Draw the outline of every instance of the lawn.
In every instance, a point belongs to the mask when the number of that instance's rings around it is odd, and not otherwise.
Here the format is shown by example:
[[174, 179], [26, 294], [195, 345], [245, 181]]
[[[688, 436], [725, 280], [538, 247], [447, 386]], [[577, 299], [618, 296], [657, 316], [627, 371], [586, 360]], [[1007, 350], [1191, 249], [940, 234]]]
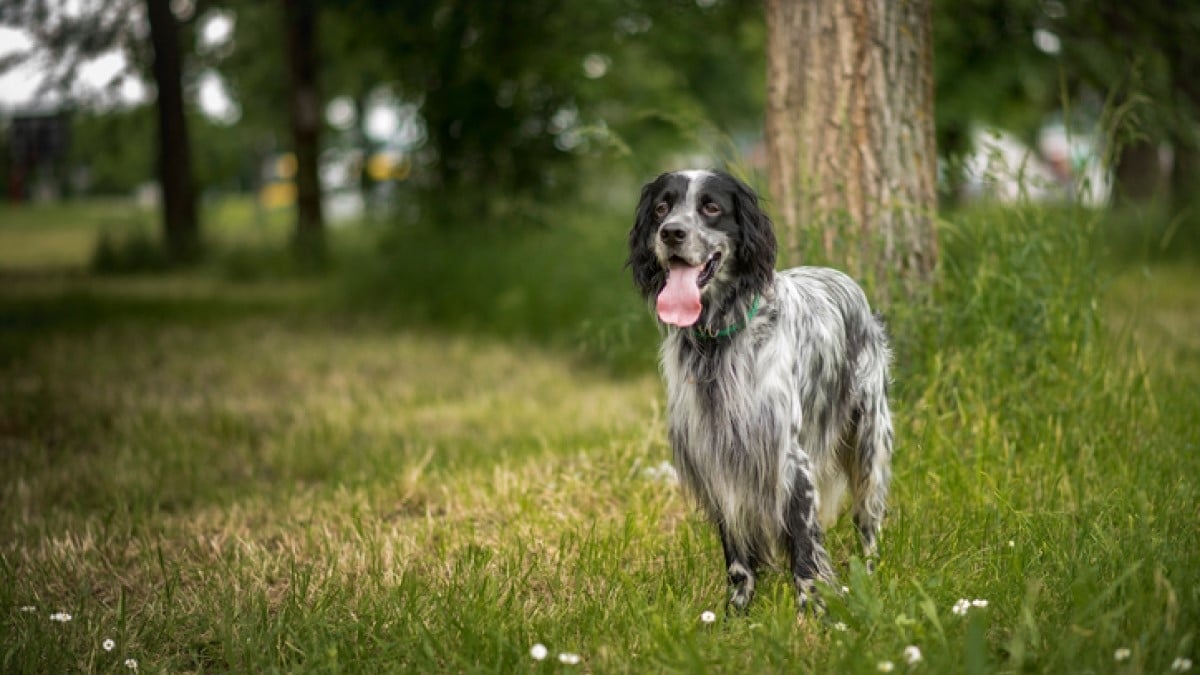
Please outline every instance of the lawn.
[[[786, 574], [768, 572], [748, 616], [727, 615], [719, 541], [660, 468], [669, 459], [652, 324], [621, 269], [624, 217], [497, 234], [409, 230], [338, 234], [348, 242], [339, 265], [324, 277], [250, 274], [264, 246], [283, 247], [283, 231], [213, 228], [225, 252], [201, 268], [166, 274], [93, 275], [84, 271], [103, 219], [78, 206], [0, 211], [0, 631], [0, 672], [128, 671], [128, 658], [145, 672], [775, 671], [832, 673], [917, 672], [1168, 672], [1197, 657], [1200, 594], [1200, 268], [1186, 264], [1106, 266], [1070, 214], [989, 211], [947, 219], [943, 284], [928, 306], [895, 309], [897, 450], [893, 493], [877, 573], [864, 575], [847, 521], [827, 537], [845, 593], [829, 595], [828, 616], [799, 624]], [[921, 662], [905, 662], [909, 645], [920, 648]], [[544, 662], [530, 656], [535, 643], [548, 648]]]

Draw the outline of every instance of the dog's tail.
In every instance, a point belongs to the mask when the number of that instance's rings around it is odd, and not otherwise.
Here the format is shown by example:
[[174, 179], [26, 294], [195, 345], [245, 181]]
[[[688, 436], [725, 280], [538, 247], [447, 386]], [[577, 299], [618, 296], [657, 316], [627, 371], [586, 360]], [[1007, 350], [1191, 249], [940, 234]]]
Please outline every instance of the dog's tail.
[[860, 371], [862, 388], [855, 415], [854, 453], [846, 468], [849, 475], [854, 502], [853, 517], [862, 538], [864, 553], [868, 558], [873, 557], [879, 533], [886, 510], [886, 501], [891, 478], [890, 467], [893, 450], [894, 435], [888, 399], [889, 378], [888, 373], [889, 353], [884, 340], [870, 342], [879, 347], [864, 355]]

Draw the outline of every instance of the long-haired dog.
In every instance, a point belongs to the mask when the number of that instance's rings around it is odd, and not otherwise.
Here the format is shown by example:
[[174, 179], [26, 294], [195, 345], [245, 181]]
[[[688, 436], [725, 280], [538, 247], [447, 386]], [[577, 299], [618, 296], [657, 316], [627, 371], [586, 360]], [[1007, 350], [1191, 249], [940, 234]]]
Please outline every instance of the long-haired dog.
[[874, 562], [889, 483], [893, 435], [887, 396], [890, 353], [883, 326], [871, 312], [863, 291], [849, 277], [833, 269], [805, 267], [775, 272], [776, 241], [771, 224], [750, 187], [726, 174], [707, 170], [665, 173], [643, 187], [629, 241], [629, 265], [635, 282], [666, 327], [660, 362], [667, 383], [669, 439], [682, 485], [719, 529], [731, 589], [730, 604], [742, 611], [752, 599], [759, 565], [786, 553], [797, 590], [801, 615], [808, 606], [819, 607], [814, 580], [833, 581], [833, 571], [823, 543], [823, 528], [835, 522], [844, 490], [850, 487], [853, 516], [868, 564]]

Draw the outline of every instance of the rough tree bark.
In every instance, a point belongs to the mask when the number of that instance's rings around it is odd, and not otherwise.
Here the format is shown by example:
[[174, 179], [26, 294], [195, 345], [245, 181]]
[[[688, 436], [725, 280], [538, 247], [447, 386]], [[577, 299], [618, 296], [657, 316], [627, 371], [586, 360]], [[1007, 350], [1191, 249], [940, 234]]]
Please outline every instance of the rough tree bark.
[[881, 303], [922, 295], [931, 281], [939, 250], [934, 226], [936, 207], [936, 163], [933, 108], [931, 0], [766, 0], [768, 83], [766, 129], [769, 173], [785, 255], [791, 263], [814, 253], [865, 281]]
[[1162, 197], [1167, 187], [1166, 176], [1160, 163], [1157, 143], [1146, 140], [1138, 140], [1124, 145], [1121, 149], [1114, 168], [1114, 196], [1119, 203], [1124, 204], [1146, 203]]
[[325, 237], [318, 170], [319, 140], [321, 125], [321, 100], [317, 83], [316, 24], [317, 7], [315, 0], [282, 0], [287, 42], [287, 61], [289, 70], [291, 121], [294, 150], [297, 162], [296, 182], [297, 194], [296, 224], [293, 242], [298, 257], [306, 263], [321, 263], [326, 255]]
[[1193, 225], [1200, 220], [1196, 211], [1200, 198], [1196, 193], [1197, 186], [1200, 186], [1200, 142], [1192, 138], [1178, 138], [1174, 145], [1174, 162], [1170, 176], [1172, 215], [1188, 214]]
[[158, 173], [160, 181], [165, 239], [168, 256], [175, 262], [185, 262], [195, 259], [200, 253], [199, 229], [195, 201], [195, 190], [192, 177], [190, 144], [184, 112], [181, 57], [178, 24], [169, 7], [169, 3], [162, 0], [146, 0], [153, 54], [153, 74], [157, 91], [158, 145]]

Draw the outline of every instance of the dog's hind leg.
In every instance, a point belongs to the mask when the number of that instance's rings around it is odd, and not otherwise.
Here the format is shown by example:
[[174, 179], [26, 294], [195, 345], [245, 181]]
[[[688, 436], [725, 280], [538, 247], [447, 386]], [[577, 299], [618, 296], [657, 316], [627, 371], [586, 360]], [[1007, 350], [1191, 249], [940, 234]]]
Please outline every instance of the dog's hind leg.
[[832, 582], [834, 577], [833, 570], [823, 543], [823, 532], [817, 516], [816, 492], [812, 478], [807, 469], [798, 468], [795, 473], [784, 512], [785, 535], [792, 573], [798, 597], [799, 613], [802, 618], [809, 610], [820, 612], [823, 607], [815, 585], [816, 580]]
[[869, 396], [864, 399], [858, 418], [857, 431], [854, 438], [854, 450], [849, 469], [853, 499], [853, 519], [860, 536], [865, 560], [869, 571], [873, 570], [877, 556], [878, 542], [886, 509], [886, 502], [890, 480], [890, 464], [893, 446], [893, 432], [887, 400], [881, 392], [876, 396]]
[[754, 595], [759, 562], [753, 553], [740, 552], [729, 535], [725, 526], [720, 525], [720, 533], [730, 588], [730, 596], [729, 603], [739, 612], [745, 611]]

